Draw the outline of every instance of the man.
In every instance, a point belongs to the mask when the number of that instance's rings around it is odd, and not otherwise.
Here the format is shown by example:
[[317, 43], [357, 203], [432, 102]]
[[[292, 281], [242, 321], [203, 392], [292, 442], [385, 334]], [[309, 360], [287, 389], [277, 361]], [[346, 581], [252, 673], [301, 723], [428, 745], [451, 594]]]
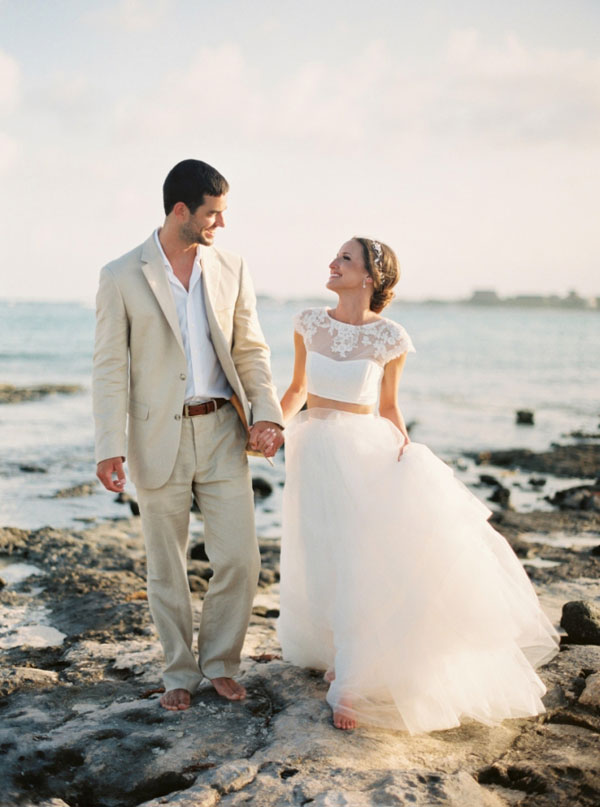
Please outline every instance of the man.
[[[127, 456], [140, 507], [147, 557], [149, 605], [165, 654], [163, 707], [170, 710], [186, 709], [204, 674], [219, 694], [230, 700], [241, 700], [247, 693], [235, 679], [255, 592], [260, 562], [254, 526], [253, 494], [245, 449], [247, 441], [270, 458], [283, 443], [282, 415], [271, 377], [268, 350], [256, 314], [253, 287], [242, 258], [212, 247], [217, 229], [223, 227], [229, 183], [214, 168], [198, 160], [184, 160], [170, 170], [163, 187], [165, 222], [144, 243], [102, 269], [97, 297], [97, 320], [93, 380], [97, 475], [107, 490], [122, 491], [125, 481], [123, 462]], [[186, 570], [189, 517], [192, 494], [196, 497], [204, 518], [206, 550], [214, 573], [204, 600], [198, 640], [199, 662], [192, 651], [192, 609]]]

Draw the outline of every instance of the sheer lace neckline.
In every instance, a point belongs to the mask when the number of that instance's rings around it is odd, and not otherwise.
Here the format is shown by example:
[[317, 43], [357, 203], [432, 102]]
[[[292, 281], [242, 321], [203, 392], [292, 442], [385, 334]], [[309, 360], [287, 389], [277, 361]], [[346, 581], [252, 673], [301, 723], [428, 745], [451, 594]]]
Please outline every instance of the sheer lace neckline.
[[356, 324], [348, 323], [335, 319], [331, 314], [332, 309], [325, 307], [323, 310], [328, 319], [332, 322], [340, 326], [351, 328], [364, 328], [371, 327], [378, 324], [383, 321], [384, 317], [380, 317], [372, 321], [366, 323], [360, 324]]

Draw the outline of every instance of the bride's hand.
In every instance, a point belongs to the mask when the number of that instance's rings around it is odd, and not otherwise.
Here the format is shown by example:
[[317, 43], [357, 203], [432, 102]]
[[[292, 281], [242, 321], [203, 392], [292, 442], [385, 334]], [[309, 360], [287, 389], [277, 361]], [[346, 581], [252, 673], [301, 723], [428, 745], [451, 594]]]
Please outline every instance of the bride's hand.
[[401, 448], [400, 449], [397, 460], [400, 461], [404, 452], [409, 444], [410, 444], [410, 440], [407, 435], [406, 437], [405, 435], [405, 441]]

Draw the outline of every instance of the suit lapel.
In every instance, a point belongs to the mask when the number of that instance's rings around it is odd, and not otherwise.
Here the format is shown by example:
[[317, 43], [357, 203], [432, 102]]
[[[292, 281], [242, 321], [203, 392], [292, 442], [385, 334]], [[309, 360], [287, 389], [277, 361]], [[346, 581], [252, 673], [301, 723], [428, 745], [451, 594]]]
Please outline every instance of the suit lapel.
[[207, 248], [202, 250], [201, 258], [202, 268], [202, 278], [205, 307], [212, 342], [218, 359], [229, 383], [234, 391], [233, 404], [234, 398], [244, 413], [242, 420], [246, 428], [250, 415], [250, 411], [244, 411], [248, 406], [242, 404], [246, 399], [242, 389], [232, 357], [229, 345], [215, 314], [215, 305], [218, 300], [221, 277], [221, 268], [213, 249]]
[[220, 278], [220, 266], [211, 248], [206, 248], [201, 251], [202, 279], [205, 308], [213, 345], [224, 370], [231, 359], [229, 349], [215, 314], [215, 303], [218, 293]]
[[142, 246], [142, 270], [152, 291], [153, 292], [166, 319], [173, 332], [182, 351], [184, 350], [176, 308], [163, 261], [155, 242], [153, 234]]

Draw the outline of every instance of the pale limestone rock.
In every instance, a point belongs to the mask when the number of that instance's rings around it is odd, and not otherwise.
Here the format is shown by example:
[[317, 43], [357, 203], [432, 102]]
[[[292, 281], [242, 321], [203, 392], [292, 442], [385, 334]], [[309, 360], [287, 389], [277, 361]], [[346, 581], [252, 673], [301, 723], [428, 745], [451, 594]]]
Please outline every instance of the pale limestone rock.
[[59, 683], [59, 677], [57, 672], [30, 667], [17, 667], [12, 670], [0, 669], [0, 694], [5, 695], [18, 690], [31, 689], [42, 689], [55, 686]]
[[600, 708], [600, 673], [595, 673], [587, 677], [585, 688], [579, 698], [579, 703], [581, 704]]
[[195, 785], [184, 791], [167, 796], [154, 799], [145, 802], [137, 807], [164, 807], [164, 805], [173, 805], [177, 807], [215, 807], [219, 802], [220, 798], [218, 792], [214, 789], [206, 785]]
[[226, 794], [240, 790], [253, 781], [256, 777], [258, 770], [257, 766], [245, 759], [230, 762], [221, 766], [208, 778], [208, 782], [222, 794]]

